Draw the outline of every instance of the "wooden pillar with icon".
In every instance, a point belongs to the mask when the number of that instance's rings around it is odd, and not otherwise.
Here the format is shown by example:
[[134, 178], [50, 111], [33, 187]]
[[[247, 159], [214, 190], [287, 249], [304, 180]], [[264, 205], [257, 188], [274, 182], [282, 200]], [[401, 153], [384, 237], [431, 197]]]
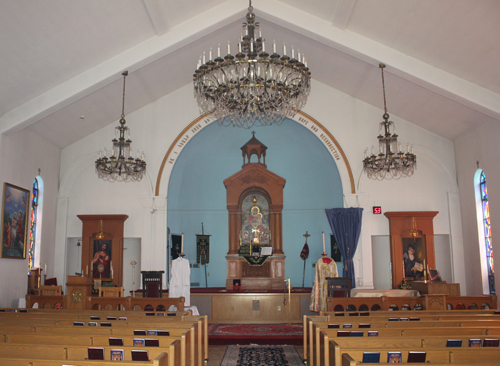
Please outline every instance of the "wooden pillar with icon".
[[[435, 259], [434, 242], [433, 219], [438, 213], [437, 211], [403, 211], [401, 212], [387, 212], [384, 214], [389, 220], [392, 272], [392, 288], [396, 289], [401, 287], [405, 278], [414, 281], [423, 281], [428, 278], [428, 269], [436, 269]], [[407, 264], [411, 261], [411, 265]]]
[[123, 245], [124, 223], [128, 216], [126, 215], [76, 215], [81, 219], [83, 224], [82, 233], [82, 272], [85, 277], [95, 281], [107, 282], [108, 286], [123, 286]]

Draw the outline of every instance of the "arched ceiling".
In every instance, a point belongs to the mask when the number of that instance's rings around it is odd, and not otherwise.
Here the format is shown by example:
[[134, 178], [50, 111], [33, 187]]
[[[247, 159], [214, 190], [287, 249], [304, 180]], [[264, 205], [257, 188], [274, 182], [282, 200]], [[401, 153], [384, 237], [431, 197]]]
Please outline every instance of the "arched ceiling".
[[[126, 113], [130, 113], [191, 82], [196, 63], [202, 53], [230, 41], [235, 48], [248, 5], [246, 0], [71, 0], [48, 0], [41, 2], [0, 0], [0, 25], [2, 81], [0, 85], [0, 132], [9, 134], [28, 127], [62, 148], [118, 120], [121, 104], [122, 71], [128, 69]], [[500, 41], [500, 1], [488, 0], [254, 0], [252, 4], [269, 48], [272, 41], [294, 47], [306, 55], [314, 79], [375, 106], [381, 108], [382, 102], [379, 61], [388, 65], [385, 72], [389, 113], [451, 140], [486, 122], [500, 120]]]

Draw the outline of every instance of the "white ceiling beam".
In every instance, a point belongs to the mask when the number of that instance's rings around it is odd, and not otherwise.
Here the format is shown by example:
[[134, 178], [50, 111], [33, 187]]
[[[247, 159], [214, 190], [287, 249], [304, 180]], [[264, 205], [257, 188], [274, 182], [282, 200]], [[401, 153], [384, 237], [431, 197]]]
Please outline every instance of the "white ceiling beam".
[[387, 66], [387, 71], [416, 84], [500, 121], [500, 95], [480, 86], [432, 66], [398, 51], [348, 30], [341, 30], [335, 27], [330, 23], [298, 9], [276, 0], [254, 0], [254, 9], [264, 11], [258, 14], [263, 18], [331, 47], [378, 67], [378, 62], [384, 62]]
[[334, 0], [334, 15], [332, 25], [342, 30], [346, 28], [351, 16], [356, 0]]
[[170, 30], [167, 14], [163, 1], [159, 0], [142, 0], [145, 6], [153, 26], [155, 28], [156, 34], [160, 36], [164, 34]]
[[[229, 0], [218, 6], [212, 8], [180, 24], [161, 36], [151, 38], [67, 81], [15, 109], [4, 114], [0, 120], [0, 133], [11, 134], [21, 130], [46, 117], [55, 112], [121, 78], [121, 72], [127, 70], [131, 73], [187, 45], [200, 37], [223, 27], [243, 17], [246, 12], [246, 8], [241, 6], [240, 0]], [[196, 60], [192, 60], [194, 66]]]

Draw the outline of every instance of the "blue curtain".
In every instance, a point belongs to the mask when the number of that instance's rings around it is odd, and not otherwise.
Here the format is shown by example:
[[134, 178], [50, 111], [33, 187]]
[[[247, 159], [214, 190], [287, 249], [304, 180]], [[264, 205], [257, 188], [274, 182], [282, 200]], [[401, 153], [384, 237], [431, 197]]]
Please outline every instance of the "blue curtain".
[[331, 228], [337, 242], [344, 261], [344, 277], [351, 277], [352, 288], [355, 288], [355, 275], [353, 261], [357, 246], [361, 230], [362, 216], [363, 208], [334, 208], [325, 210]]

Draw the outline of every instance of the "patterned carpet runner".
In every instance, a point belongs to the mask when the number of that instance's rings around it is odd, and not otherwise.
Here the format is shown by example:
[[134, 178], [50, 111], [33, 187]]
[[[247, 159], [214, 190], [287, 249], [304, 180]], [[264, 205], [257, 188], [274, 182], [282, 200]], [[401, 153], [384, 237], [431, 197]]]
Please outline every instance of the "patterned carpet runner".
[[286, 345], [265, 346], [251, 345], [229, 345], [221, 364], [221, 366], [270, 366], [305, 366], [294, 346]]
[[303, 329], [302, 324], [209, 324], [209, 344], [214, 345], [243, 345], [254, 344], [267, 345], [280, 345], [284, 344], [293, 345], [303, 345]]

